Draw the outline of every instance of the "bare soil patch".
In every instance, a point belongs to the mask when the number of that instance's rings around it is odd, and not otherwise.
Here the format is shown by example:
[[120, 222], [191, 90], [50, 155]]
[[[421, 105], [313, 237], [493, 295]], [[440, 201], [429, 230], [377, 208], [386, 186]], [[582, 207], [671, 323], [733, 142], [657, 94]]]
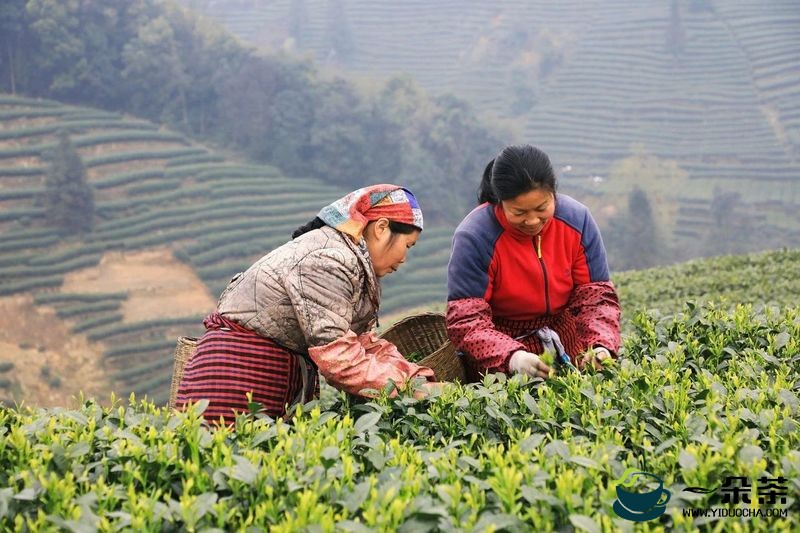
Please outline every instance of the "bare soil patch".
[[[102, 343], [89, 341], [86, 336], [73, 334], [70, 330], [75, 321], [60, 319], [52, 306], [35, 305], [30, 294], [0, 298], [0, 362], [9, 361], [14, 362], [14, 368], [0, 375], [11, 382], [10, 387], [0, 388], [0, 400], [11, 400], [33, 406], [73, 406], [80, 392], [105, 404], [109, 399], [114, 385], [108, 377], [110, 369], [104, 362], [103, 354], [107, 347]], [[190, 267], [176, 260], [167, 247], [134, 252], [108, 252], [97, 266], [67, 274], [60, 293], [128, 293], [128, 299], [121, 304], [123, 322], [129, 323], [155, 319], [202, 315], [213, 310], [216, 302], [206, 287]]]
[[159, 318], [170, 318], [199, 315], [210, 312], [214, 309], [216, 301], [203, 283], [189, 266], [176, 260], [168, 247], [132, 252], [110, 252], [105, 254], [97, 266], [70, 273], [66, 276], [61, 291], [67, 293], [128, 293], [128, 298], [121, 307], [125, 323], [137, 322]]
[[0, 298], [0, 361], [12, 361], [15, 368], [0, 375], [11, 380], [10, 390], [0, 390], [1, 397], [31, 406], [73, 406], [81, 390], [85, 397], [96, 397], [102, 404], [109, 400], [110, 387], [103, 364], [102, 354], [104, 350], [102, 344], [89, 342], [85, 336], [72, 334], [68, 323], [58, 317], [53, 308], [46, 306], [36, 306], [29, 295]]

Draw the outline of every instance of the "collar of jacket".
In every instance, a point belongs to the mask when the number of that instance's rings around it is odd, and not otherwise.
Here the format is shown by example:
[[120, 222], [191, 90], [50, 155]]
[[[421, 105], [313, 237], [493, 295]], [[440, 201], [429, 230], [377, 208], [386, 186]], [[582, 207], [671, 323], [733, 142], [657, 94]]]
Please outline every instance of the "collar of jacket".
[[371, 261], [365, 239], [362, 237], [357, 245], [350, 236], [332, 228], [340, 237], [352, 250], [362, 265], [365, 275], [365, 282], [366, 290], [374, 309], [375, 315], [373, 319], [375, 326], [378, 322], [378, 314], [380, 303], [381, 288], [373, 267]]
[[521, 241], [530, 241], [538, 236], [545, 236], [552, 225], [552, 222], [555, 215], [548, 220], [539, 234], [533, 236], [522, 232], [509, 223], [506, 217], [502, 204], [498, 203], [497, 205], [494, 205], [494, 213], [496, 218], [505, 232], [506, 232], [516, 240]]

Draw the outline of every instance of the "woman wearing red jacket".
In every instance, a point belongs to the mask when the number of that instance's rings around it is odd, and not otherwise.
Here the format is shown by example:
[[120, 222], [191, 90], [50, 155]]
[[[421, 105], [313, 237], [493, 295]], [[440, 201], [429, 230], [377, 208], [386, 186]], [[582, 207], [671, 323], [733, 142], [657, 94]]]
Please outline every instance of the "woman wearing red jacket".
[[548, 156], [532, 145], [507, 146], [485, 169], [478, 196], [480, 205], [464, 218], [456, 230], [448, 270], [447, 328], [450, 339], [465, 356], [471, 379], [490, 372], [521, 373], [546, 378], [551, 368], [538, 357], [543, 351], [540, 339], [534, 333], [542, 327], [556, 332], [572, 362], [580, 368], [590, 362], [596, 366], [604, 359], [616, 356], [620, 343], [620, 310], [618, 296], [610, 279], [605, 249], [598, 228], [587, 207], [570, 197], [556, 192], [556, 179]]

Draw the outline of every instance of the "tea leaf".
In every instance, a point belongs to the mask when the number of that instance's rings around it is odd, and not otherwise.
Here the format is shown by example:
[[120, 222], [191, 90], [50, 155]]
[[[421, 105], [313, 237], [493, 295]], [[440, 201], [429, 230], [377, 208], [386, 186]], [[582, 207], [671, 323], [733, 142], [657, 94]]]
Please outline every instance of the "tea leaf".
[[586, 531], [590, 533], [601, 533], [601, 530], [598, 524], [588, 516], [577, 514], [570, 514], [569, 519], [572, 524], [575, 528], [580, 529]]
[[377, 425], [381, 417], [381, 413], [377, 412], [372, 412], [363, 415], [356, 420], [355, 424], [354, 429], [356, 433], [363, 433], [374, 429]]
[[678, 461], [680, 465], [683, 470], [694, 470], [697, 466], [697, 461], [694, 456], [685, 450], [681, 450], [678, 457]]

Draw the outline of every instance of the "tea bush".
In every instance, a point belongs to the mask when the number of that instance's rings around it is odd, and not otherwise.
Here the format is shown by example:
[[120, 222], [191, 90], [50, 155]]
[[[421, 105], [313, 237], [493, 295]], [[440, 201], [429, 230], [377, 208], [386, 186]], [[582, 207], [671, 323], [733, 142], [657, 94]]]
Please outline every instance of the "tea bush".
[[[489, 374], [480, 384], [456, 385], [422, 401], [403, 393], [390, 399], [388, 389], [372, 402], [350, 405], [342, 395], [328, 392], [321, 399], [298, 408], [289, 422], [243, 413], [232, 428], [209, 429], [201, 421], [202, 402], [185, 413], [174, 413], [136, 399], [104, 407], [90, 399], [75, 409], [0, 409], [0, 530], [115, 530], [431, 531], [665, 530], [791, 531], [800, 528], [800, 312], [794, 308], [779, 309], [738, 306], [731, 310], [710, 305], [689, 305], [676, 315], [660, 318], [650, 312], [635, 315], [619, 362], [603, 371], [561, 375], [545, 381]], [[717, 488], [727, 476], [787, 479], [786, 515], [715, 519], [683, 517], [683, 509], [731, 506], [719, 503], [719, 496], [683, 491], [687, 486]], [[631, 466], [660, 476], [673, 495], [663, 517], [636, 525], [615, 516], [615, 481]], [[766, 510], [767, 505], [752, 503], [746, 508]]]

